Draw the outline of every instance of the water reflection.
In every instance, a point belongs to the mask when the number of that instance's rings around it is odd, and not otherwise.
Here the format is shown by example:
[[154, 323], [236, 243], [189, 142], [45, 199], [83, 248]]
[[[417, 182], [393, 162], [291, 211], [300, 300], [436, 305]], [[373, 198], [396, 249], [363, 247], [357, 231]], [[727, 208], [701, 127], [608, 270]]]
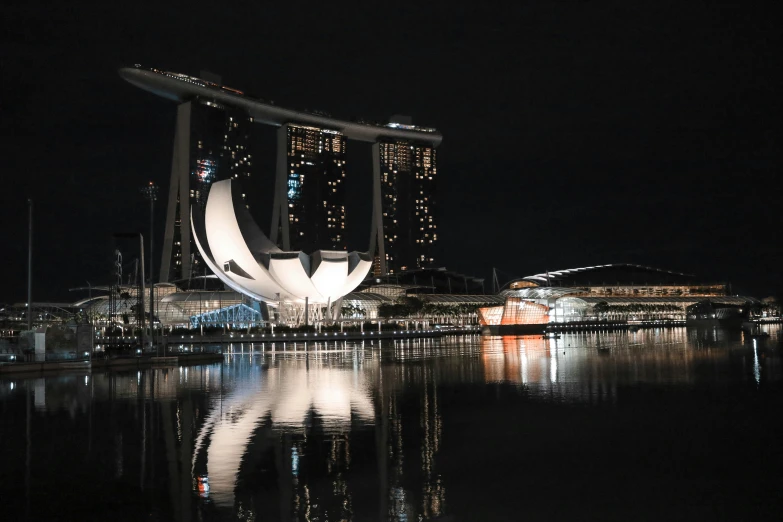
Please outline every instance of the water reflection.
[[[755, 390], [781, 379], [779, 326], [768, 340], [745, 339], [739, 331], [668, 329], [627, 332], [564, 334], [558, 340], [539, 337], [456, 337], [371, 344], [281, 347], [236, 345], [223, 364], [109, 373], [82, 373], [0, 380], [0, 404], [3, 416], [0, 482], [7, 493], [28, 503], [11, 508], [11, 517], [24, 514], [43, 519], [60, 516], [65, 501], [54, 477], [67, 475], [70, 481], [92, 491], [87, 497], [68, 497], [67, 509], [109, 514], [120, 504], [131, 517], [165, 520], [422, 520], [459, 515], [465, 505], [461, 461], [473, 449], [458, 442], [463, 428], [477, 430], [472, 421], [487, 406], [507, 404], [498, 412], [512, 427], [518, 423], [516, 410], [526, 404], [573, 405], [596, 411], [615, 409], [634, 387], [692, 387], [702, 383], [751, 383]], [[33, 491], [62, 501], [30, 504]]]
[[[752, 376], [759, 384], [764, 364], [775, 364], [773, 360], [759, 359], [756, 339], [744, 339], [742, 333], [711, 328], [703, 330], [678, 328], [642, 330], [635, 332], [574, 333], [564, 334], [558, 339], [544, 338], [540, 335], [528, 336], [485, 337], [480, 340], [485, 382], [500, 382], [518, 384], [534, 395], [568, 401], [595, 402], [599, 400], [616, 400], [618, 386], [649, 384], [667, 385], [682, 384], [693, 384], [700, 380], [722, 380], [725, 372], [734, 372], [740, 378], [746, 377], [742, 362], [752, 353]], [[773, 340], [766, 344], [767, 348], [777, 345], [779, 341]], [[730, 358], [738, 358], [740, 365], [731, 365]]]
[[[364, 370], [334, 367], [341, 360], [301, 354], [294, 357], [274, 359], [268, 369], [261, 364], [248, 364], [240, 379], [234, 379], [224, 393], [209, 402], [210, 411], [197, 435], [192, 462], [194, 473], [208, 480], [210, 498], [220, 507], [231, 507], [234, 503], [234, 490], [240, 467], [254, 433], [267, 423], [273, 430], [291, 433], [299, 432], [312, 425], [314, 417], [318, 417], [324, 434], [348, 432], [352, 421], [371, 425], [374, 421], [374, 411], [371, 395], [371, 385]], [[299, 457], [297, 448], [293, 446], [290, 457], [293, 476], [298, 475]], [[246, 363], [233, 356], [228, 365]], [[204, 463], [197, 467], [200, 458]]]

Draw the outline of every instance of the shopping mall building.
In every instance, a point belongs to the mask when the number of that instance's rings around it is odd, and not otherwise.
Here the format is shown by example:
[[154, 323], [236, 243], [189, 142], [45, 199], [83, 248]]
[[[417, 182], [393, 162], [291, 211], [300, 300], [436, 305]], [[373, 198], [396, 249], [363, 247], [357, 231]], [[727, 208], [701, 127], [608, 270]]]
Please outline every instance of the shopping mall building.
[[689, 306], [706, 301], [720, 305], [743, 306], [749, 303], [760, 304], [759, 300], [749, 297], [729, 295], [728, 284], [719, 282], [705, 282], [692, 275], [633, 264], [609, 264], [539, 273], [509, 282], [499, 294], [505, 298], [504, 305], [479, 308], [479, 322], [494, 334], [525, 330], [540, 331], [550, 324], [623, 323], [627, 324], [656, 322], [680, 324], [686, 321], [686, 310]]

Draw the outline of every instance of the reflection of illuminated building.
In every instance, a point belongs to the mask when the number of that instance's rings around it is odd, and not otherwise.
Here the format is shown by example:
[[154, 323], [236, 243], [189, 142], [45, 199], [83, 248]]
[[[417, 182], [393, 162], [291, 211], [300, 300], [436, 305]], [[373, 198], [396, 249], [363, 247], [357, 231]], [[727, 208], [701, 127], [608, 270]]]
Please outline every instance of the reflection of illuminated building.
[[509, 336], [501, 337], [482, 337], [482, 359], [484, 363], [484, 374], [487, 382], [508, 382], [518, 384], [534, 384], [547, 385], [557, 381], [557, 373], [558, 367], [556, 359], [556, 346], [536, 335], [514, 337]]
[[439, 408], [437, 392], [437, 383], [432, 381], [432, 376], [425, 376], [424, 392], [421, 402], [420, 424], [423, 430], [423, 435], [421, 439], [421, 470], [423, 483], [421, 504], [422, 508], [422, 515], [427, 519], [440, 516], [445, 508], [445, 488], [438, 470], [436, 457], [440, 449], [442, 434], [442, 420]]
[[[363, 375], [347, 370], [328, 367], [325, 361], [298, 359], [280, 361], [278, 365], [264, 373], [263, 378], [252, 381], [254, 385], [222, 398], [219, 404], [214, 404], [197, 437], [193, 459], [194, 465], [201, 451], [206, 455], [206, 475], [209, 479], [210, 497], [218, 506], [234, 506], [234, 490], [241, 464], [251, 439], [267, 419], [273, 429], [291, 433], [305, 430], [310, 415], [317, 415], [326, 433], [337, 434], [349, 429], [353, 417], [369, 425], [374, 420], [374, 409], [368, 394]], [[297, 471], [300, 460], [297, 453], [291, 453], [292, 473]]]
[[[71, 436], [60, 438], [56, 447], [103, 464], [90, 467], [90, 478], [98, 496], [116, 493], [116, 478], [162, 496], [151, 505], [167, 520], [359, 520], [482, 519], [460, 512], [476, 503], [469, 474], [479, 465], [491, 488], [518, 472], [502, 460], [509, 451], [523, 452], [516, 462], [549, 464], [551, 441], [571, 440], [560, 428], [586, 415], [594, 426], [619, 412], [591, 412], [581, 406], [617, 409], [631, 422], [646, 414], [636, 408], [641, 394], [665, 418], [676, 389], [711, 400], [716, 383], [731, 392], [780, 382], [781, 364], [774, 351], [781, 338], [781, 327], [769, 325], [771, 340], [757, 344], [743, 341], [742, 333], [719, 329], [654, 329], [631, 332], [565, 334], [558, 340], [535, 336], [495, 338], [472, 336], [385, 343], [382, 365], [380, 351], [339, 342], [344, 352], [311, 343], [306, 354], [301, 343], [287, 346], [287, 352], [255, 352], [229, 356], [224, 364], [111, 372], [67, 374], [31, 379], [4, 377], [0, 398], [7, 407], [8, 443], [19, 448], [25, 437], [24, 411], [33, 415], [33, 490], [57, 488], [52, 469], [44, 480], [46, 448], [38, 448], [52, 437], [36, 436], [66, 426]], [[6, 451], [6, 468], [24, 469], [25, 451]], [[693, 415], [691, 404], [674, 411], [674, 428]], [[488, 467], [481, 457], [502, 436]], [[11, 481], [8, 494], [25, 495], [21, 487]], [[58, 515], [34, 510], [34, 518], [51, 519]], [[567, 465], [569, 448], [557, 462]], [[462, 460], [475, 447], [480, 455]], [[590, 452], [594, 436], [583, 445]], [[616, 428], [606, 425], [610, 440]]]
[[[557, 339], [545, 339], [539, 335], [492, 337], [484, 335], [481, 339], [481, 357], [486, 382], [504, 382], [523, 386], [535, 395], [560, 398], [568, 401], [591, 402], [616, 399], [618, 387], [646, 383], [692, 383], [697, 378], [699, 370], [717, 372], [714, 362], [717, 354], [708, 348], [710, 343], [724, 342], [726, 332], [712, 329], [703, 331], [689, 330], [684, 328], [647, 329], [634, 332], [568, 333]], [[705, 342], [704, 335], [711, 336]]]
[[[239, 384], [234, 392], [229, 383], [221, 398], [213, 395], [193, 444], [192, 464], [193, 490], [219, 509], [234, 509], [247, 519], [259, 515], [252, 506], [262, 506], [265, 514], [274, 518], [274, 509], [295, 519], [377, 519], [377, 513], [367, 514], [368, 502], [358, 495], [367, 495], [368, 482], [379, 481], [382, 519], [409, 520], [439, 517], [446, 512], [446, 490], [437, 461], [442, 450], [443, 422], [438, 391], [439, 372], [428, 364], [409, 369], [399, 365], [381, 367], [378, 359], [363, 359], [353, 352], [353, 370], [327, 354], [312, 352], [307, 356], [265, 357], [271, 366], [262, 372], [249, 356], [236, 357], [224, 368], [226, 382]], [[423, 389], [420, 396], [402, 397], [400, 386], [405, 387], [400, 379], [408, 379], [411, 385]], [[416, 342], [399, 348], [415, 358]], [[382, 383], [393, 383], [390, 389]]]
[[[385, 373], [381, 380], [405, 384], [406, 379], [411, 379], [422, 392], [416, 399], [418, 418], [406, 418], [403, 399], [395, 392], [387, 394], [385, 389], [381, 394], [381, 418], [375, 428], [381, 432], [380, 442], [376, 450], [381, 461], [379, 472], [386, 503], [384, 518], [401, 521], [434, 518], [445, 514], [446, 492], [438, 466], [438, 455], [441, 449], [443, 425], [438, 396], [438, 373], [431, 367], [423, 366], [401, 374], [394, 368]], [[422, 357], [421, 347], [401, 345], [395, 354], [400, 359]], [[421, 488], [411, 488], [408, 484], [409, 477], [415, 477]]]

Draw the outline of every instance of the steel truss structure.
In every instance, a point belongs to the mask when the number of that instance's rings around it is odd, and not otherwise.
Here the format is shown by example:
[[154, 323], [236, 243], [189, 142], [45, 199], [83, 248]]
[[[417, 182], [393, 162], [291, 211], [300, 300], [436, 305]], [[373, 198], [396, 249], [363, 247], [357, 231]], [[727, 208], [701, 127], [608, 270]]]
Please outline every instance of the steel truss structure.
[[258, 325], [262, 320], [260, 311], [244, 304], [238, 304], [192, 316], [190, 319], [192, 329], [202, 326], [208, 327], [217, 326], [230, 325], [237, 328], [247, 328]]

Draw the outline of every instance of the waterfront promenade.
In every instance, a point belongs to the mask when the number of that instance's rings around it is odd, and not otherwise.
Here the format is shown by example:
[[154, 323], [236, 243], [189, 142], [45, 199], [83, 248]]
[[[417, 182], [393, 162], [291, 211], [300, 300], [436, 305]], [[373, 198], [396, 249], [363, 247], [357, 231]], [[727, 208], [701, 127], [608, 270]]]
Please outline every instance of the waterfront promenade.
[[325, 332], [258, 334], [231, 333], [212, 335], [169, 335], [158, 339], [155, 348], [148, 349], [133, 348], [138, 346], [138, 337], [127, 337], [107, 338], [96, 340], [96, 347], [104, 347], [108, 340], [114, 349], [125, 347], [119, 354], [111, 355], [103, 350], [94, 352], [92, 358], [86, 353], [68, 358], [40, 361], [14, 361], [0, 364], [0, 374], [11, 374], [68, 371], [126, 369], [145, 368], [161, 365], [187, 365], [222, 360], [227, 345], [248, 343], [258, 345], [283, 346], [292, 345], [292, 349], [300, 348], [307, 350], [310, 346], [317, 351], [321, 346], [348, 342], [393, 340], [442, 337], [447, 334], [452, 335], [477, 334], [479, 329], [472, 327], [448, 329], [406, 330], [359, 332]]

